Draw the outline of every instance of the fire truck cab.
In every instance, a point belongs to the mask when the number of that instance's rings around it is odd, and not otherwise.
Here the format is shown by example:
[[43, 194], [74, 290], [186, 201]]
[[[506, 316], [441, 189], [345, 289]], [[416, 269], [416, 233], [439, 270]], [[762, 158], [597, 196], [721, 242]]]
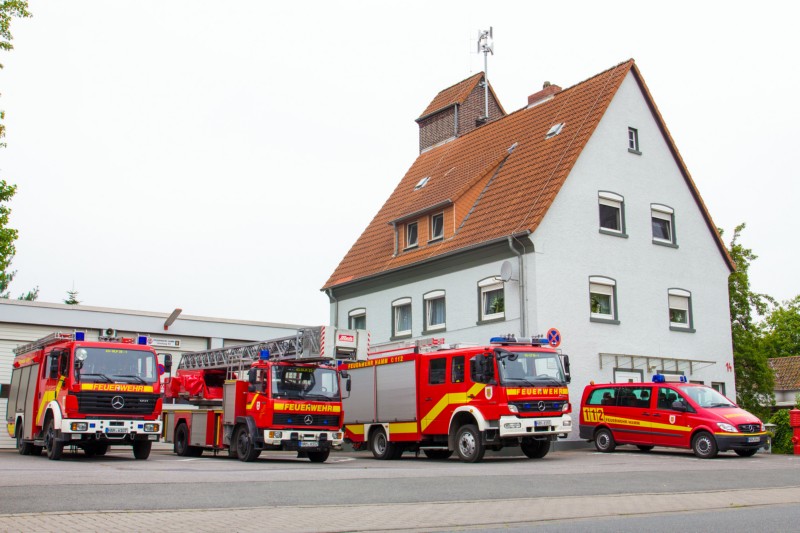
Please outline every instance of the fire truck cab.
[[345, 436], [357, 450], [368, 446], [376, 459], [397, 459], [406, 451], [421, 451], [429, 458], [448, 458], [455, 452], [463, 462], [481, 461], [486, 450], [499, 450], [504, 447], [519, 446], [528, 458], [542, 458], [548, 453], [552, 442], [559, 438], [566, 438], [571, 429], [571, 408], [568, 397], [569, 369], [568, 356], [562, 356], [543, 339], [516, 339], [512, 336], [493, 338], [487, 346], [455, 346], [423, 341], [389, 344], [373, 349], [368, 360], [345, 365], [352, 379], [352, 394], [345, 402]]
[[6, 418], [8, 434], [16, 440], [16, 446], [21, 455], [39, 455], [44, 448], [50, 460], [60, 459], [66, 446], [81, 448], [87, 456], [105, 454], [111, 445], [131, 446], [136, 459], [148, 459], [153, 441], [157, 441], [161, 430], [160, 421], [161, 405], [157, 355], [142, 335], [135, 344], [133, 338], [101, 338], [95, 342], [86, 340], [84, 332], [66, 334], [58, 332], [14, 349], [15, 355]]

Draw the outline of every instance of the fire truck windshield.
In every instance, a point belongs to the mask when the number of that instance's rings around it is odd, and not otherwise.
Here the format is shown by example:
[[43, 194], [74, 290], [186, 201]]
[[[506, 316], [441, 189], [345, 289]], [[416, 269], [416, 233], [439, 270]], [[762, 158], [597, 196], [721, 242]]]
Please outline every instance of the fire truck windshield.
[[338, 375], [335, 370], [326, 368], [299, 366], [281, 366], [277, 365], [272, 367], [272, 397], [279, 398], [302, 399], [320, 401], [339, 401]]
[[123, 383], [134, 383], [143, 384], [156, 382], [158, 378], [155, 355], [151, 352], [143, 350], [78, 347], [75, 351], [75, 373], [77, 381], [90, 382]]
[[538, 386], [560, 386], [566, 384], [559, 358], [557, 354], [548, 352], [512, 352], [518, 357], [511, 361], [510, 352], [504, 351], [498, 358], [498, 365], [502, 384], [517, 385], [521, 383]]
[[684, 394], [692, 399], [695, 403], [704, 408], [730, 408], [736, 406], [731, 401], [714, 389], [707, 387], [682, 386], [678, 387]]

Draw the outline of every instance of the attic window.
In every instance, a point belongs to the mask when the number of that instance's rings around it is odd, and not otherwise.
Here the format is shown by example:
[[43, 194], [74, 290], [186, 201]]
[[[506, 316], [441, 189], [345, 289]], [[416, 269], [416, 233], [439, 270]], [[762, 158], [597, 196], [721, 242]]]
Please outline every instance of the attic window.
[[414, 188], [415, 191], [420, 189], [424, 187], [428, 182], [430, 178], [429, 176], [423, 178], [418, 182]]
[[562, 123], [564, 122], [553, 125], [547, 133], [546, 135], [546, 139], [552, 138], [560, 133], [565, 123]]

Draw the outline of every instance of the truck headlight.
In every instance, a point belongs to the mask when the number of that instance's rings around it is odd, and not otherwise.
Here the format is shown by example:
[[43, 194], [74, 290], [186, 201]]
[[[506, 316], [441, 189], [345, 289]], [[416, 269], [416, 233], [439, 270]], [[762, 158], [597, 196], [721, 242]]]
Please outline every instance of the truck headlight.
[[509, 404], [508, 407], [509, 411], [513, 413], [518, 413], [519, 411], [517, 406], [512, 404]]
[[268, 436], [268, 438], [273, 439], [281, 439], [282, 437], [282, 432], [280, 431], [269, 431]]
[[159, 424], [157, 423], [148, 423], [144, 424], [144, 431], [147, 432], [158, 432], [159, 430]]
[[720, 429], [726, 432], [733, 433], [735, 433], [739, 431], [732, 425], [731, 424], [718, 422], [717, 425]]
[[88, 429], [88, 423], [86, 422], [72, 422], [70, 427], [72, 432], [73, 431], [80, 432], [87, 431]]

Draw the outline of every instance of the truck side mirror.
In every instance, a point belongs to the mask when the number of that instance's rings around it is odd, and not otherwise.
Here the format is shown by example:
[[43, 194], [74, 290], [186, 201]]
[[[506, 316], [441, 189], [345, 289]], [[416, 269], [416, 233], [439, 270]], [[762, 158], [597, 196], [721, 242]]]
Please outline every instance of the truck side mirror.
[[172, 362], [172, 355], [168, 353], [164, 353], [166, 354], [158, 354], [163, 356], [163, 364], [166, 372], [171, 372]]
[[351, 390], [352, 385], [350, 376], [349, 375], [346, 377], [346, 381], [345, 386], [347, 392], [349, 393]]
[[59, 375], [60, 353], [55, 351], [50, 353], [50, 364], [49, 375], [52, 379]]
[[255, 368], [250, 368], [248, 372], [248, 380], [251, 385], [255, 385], [257, 382], [257, 369]]
[[571, 377], [569, 357], [569, 356], [565, 354], [561, 356], [564, 369], [565, 379], [566, 383], [570, 383], [571, 381]]
[[672, 403], [671, 408], [674, 410], [678, 411], [685, 412], [688, 410], [686, 405], [681, 401], [677, 400]]

